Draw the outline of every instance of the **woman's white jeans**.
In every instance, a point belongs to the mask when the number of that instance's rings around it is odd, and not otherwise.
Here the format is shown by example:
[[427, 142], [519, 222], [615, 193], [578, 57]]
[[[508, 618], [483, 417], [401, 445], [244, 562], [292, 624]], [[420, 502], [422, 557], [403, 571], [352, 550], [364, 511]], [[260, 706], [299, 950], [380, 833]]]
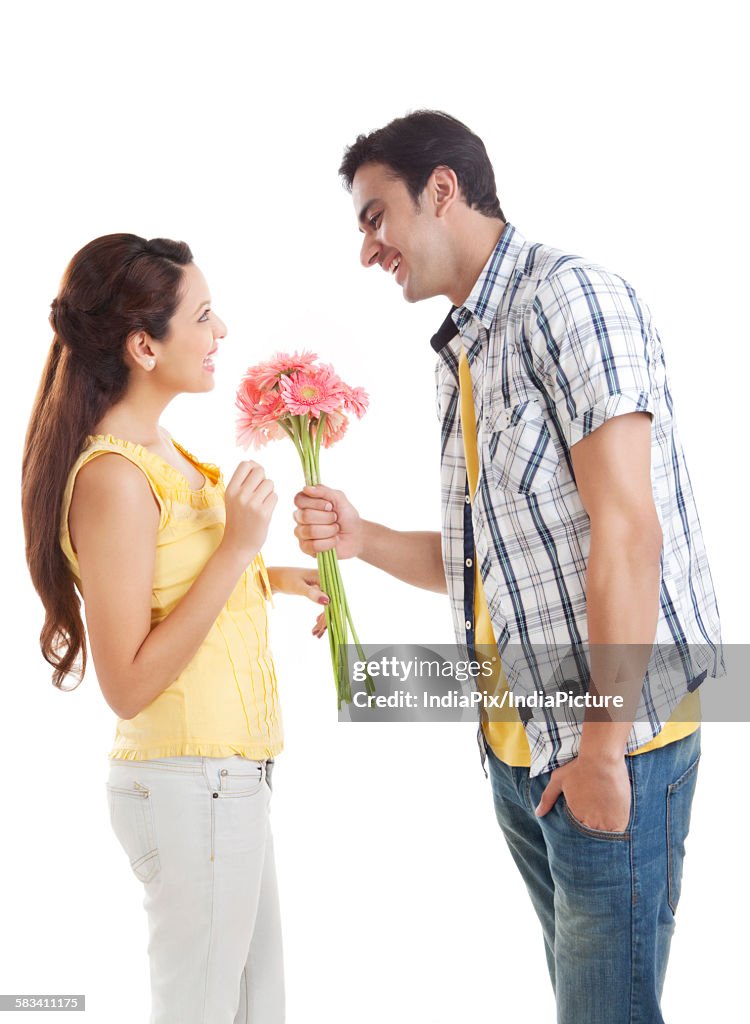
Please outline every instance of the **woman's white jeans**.
[[181, 756], [137, 761], [111, 759], [106, 787], [112, 827], [146, 893], [143, 903], [148, 915], [152, 1010], [149, 1024], [281, 1024], [284, 1020], [284, 986], [280, 918], [269, 810], [273, 761], [260, 762], [235, 755], [226, 758]]

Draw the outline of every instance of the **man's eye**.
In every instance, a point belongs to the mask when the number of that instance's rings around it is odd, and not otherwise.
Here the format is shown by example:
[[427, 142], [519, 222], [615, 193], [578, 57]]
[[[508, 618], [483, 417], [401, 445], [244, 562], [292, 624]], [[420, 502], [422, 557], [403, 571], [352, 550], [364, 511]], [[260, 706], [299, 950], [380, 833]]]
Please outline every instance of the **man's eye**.
[[210, 309], [206, 309], [206, 310], [203, 315], [199, 318], [199, 322], [204, 322], [208, 317], [209, 312], [210, 314]]
[[369, 218], [369, 222], [371, 226], [376, 231], [378, 227], [378, 222], [382, 216], [382, 213], [379, 212]]

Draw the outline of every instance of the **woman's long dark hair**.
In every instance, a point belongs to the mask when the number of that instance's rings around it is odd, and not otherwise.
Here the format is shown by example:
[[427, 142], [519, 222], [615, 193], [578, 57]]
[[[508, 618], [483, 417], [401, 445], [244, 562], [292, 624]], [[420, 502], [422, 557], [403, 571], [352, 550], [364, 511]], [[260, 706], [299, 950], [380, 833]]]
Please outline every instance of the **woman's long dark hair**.
[[187, 243], [159, 238], [148, 240], [132, 234], [119, 233], [103, 236], [88, 243], [71, 259], [51, 308], [50, 321], [54, 336], [34, 404], [25, 441], [22, 472], [22, 507], [27, 559], [31, 577], [45, 608], [45, 620], [40, 636], [41, 653], [54, 670], [52, 680], [59, 689], [65, 676], [73, 671], [80, 654], [79, 680], [83, 678], [87, 659], [85, 633], [74, 580], [59, 543], [61, 507], [68, 476], [87, 439], [103, 416], [126, 392], [130, 371], [125, 359], [125, 342], [133, 332], [144, 331], [157, 340], [165, 339], [179, 301], [184, 267], [193, 260]]

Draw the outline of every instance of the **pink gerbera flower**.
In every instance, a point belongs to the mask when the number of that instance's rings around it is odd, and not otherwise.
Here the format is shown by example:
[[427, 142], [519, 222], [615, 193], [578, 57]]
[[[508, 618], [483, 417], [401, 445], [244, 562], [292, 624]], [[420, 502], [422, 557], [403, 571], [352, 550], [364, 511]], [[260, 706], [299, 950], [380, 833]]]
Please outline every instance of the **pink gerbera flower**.
[[369, 396], [363, 387], [351, 387], [345, 386], [344, 406], [347, 410], [353, 412], [360, 419], [366, 411], [369, 401]]
[[349, 420], [341, 411], [335, 411], [326, 417], [323, 429], [322, 444], [323, 448], [329, 448], [343, 438], [348, 426]]
[[344, 384], [330, 367], [323, 365], [312, 371], [300, 371], [280, 378], [279, 389], [287, 409], [293, 415], [311, 415], [319, 419], [321, 413], [331, 413], [341, 407], [345, 398]]
[[260, 392], [277, 387], [281, 378], [296, 372], [312, 372], [318, 354], [304, 350], [300, 353], [295, 352], [291, 354], [277, 353], [269, 360], [248, 369], [243, 379]]
[[236, 396], [236, 405], [239, 411], [236, 423], [236, 442], [244, 447], [251, 443], [257, 448], [264, 446], [268, 441], [282, 438], [286, 434], [279, 422], [288, 412], [281, 397], [277, 391], [258, 393], [253, 386], [243, 382]]

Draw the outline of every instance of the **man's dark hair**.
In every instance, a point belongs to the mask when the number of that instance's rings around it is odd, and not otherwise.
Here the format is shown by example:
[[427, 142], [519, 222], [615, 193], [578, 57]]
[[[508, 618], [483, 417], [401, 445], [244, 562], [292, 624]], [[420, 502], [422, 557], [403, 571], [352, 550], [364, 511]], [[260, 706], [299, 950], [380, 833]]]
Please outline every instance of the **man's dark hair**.
[[496, 192], [494, 173], [483, 142], [460, 121], [441, 111], [420, 110], [394, 120], [384, 127], [365, 135], [359, 135], [354, 143], [346, 149], [339, 171], [346, 187], [350, 192], [355, 174], [363, 164], [380, 163], [390, 168], [395, 178], [403, 180], [416, 205], [435, 167], [446, 166], [455, 172], [461, 192], [468, 206], [489, 217], [505, 220]]

